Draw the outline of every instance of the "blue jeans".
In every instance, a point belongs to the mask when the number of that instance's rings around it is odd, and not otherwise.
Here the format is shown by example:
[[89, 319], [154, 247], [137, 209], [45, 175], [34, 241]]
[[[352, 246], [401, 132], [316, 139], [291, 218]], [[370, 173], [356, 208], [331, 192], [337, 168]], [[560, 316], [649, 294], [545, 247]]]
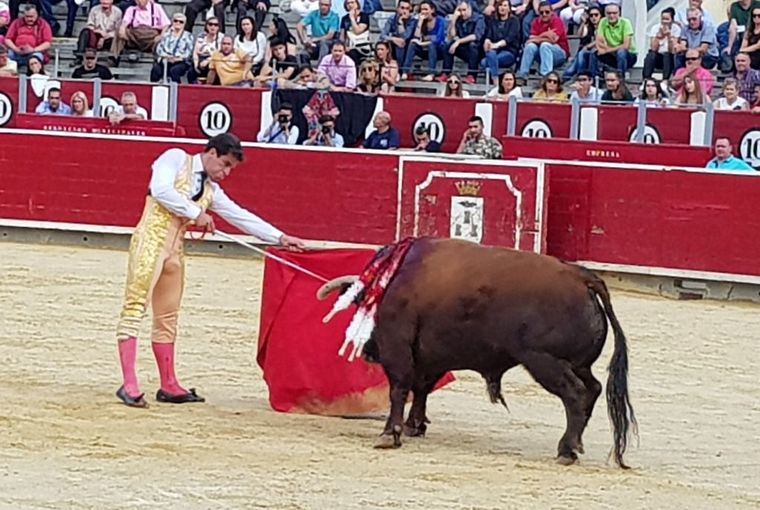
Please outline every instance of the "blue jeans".
[[619, 49], [615, 52], [596, 56], [600, 62], [606, 66], [614, 68], [624, 76], [628, 68], [632, 67], [636, 62], [637, 58], [637, 54], [631, 52], [625, 49]]
[[538, 16], [531, 6], [533, 4], [528, 4], [529, 6], [527, 10], [524, 13], [522, 20], [522, 26], [523, 40], [527, 40], [529, 38], [532, 21]]
[[571, 66], [563, 72], [563, 79], [566, 80], [575, 76], [582, 71], [588, 71], [592, 76], [596, 76], [598, 72], [598, 63], [595, 50], [589, 50], [582, 47], [577, 54]]
[[365, 0], [362, 6], [362, 12], [367, 14], [371, 16], [374, 12], [379, 11], [383, 11], [383, 6], [381, 0]]
[[453, 56], [449, 51], [449, 50], [453, 43], [453, 41], [445, 46], [445, 51], [443, 61], [443, 73], [447, 74], [451, 74], [453, 66], [454, 57], [456, 56], [469, 64], [467, 74], [473, 78], [477, 77], [478, 67], [479, 48], [477, 43], [473, 42], [462, 44], [457, 47]]
[[540, 43], [540, 46], [532, 42], [524, 47], [518, 75], [523, 78], [527, 77], [534, 60], [539, 59], [539, 73], [543, 76], [547, 75], [565, 62], [566, 58], [565, 52], [558, 45], [547, 42]]
[[512, 66], [516, 61], [515, 55], [507, 49], [500, 48], [496, 50], [491, 50], [486, 53], [480, 64], [482, 68], [487, 68], [490, 74], [491, 80], [498, 80], [500, 73]]
[[[64, 0], [67, 5], [67, 17], [66, 22], [65, 33], [70, 36], [72, 35], [76, 16], [78, 8], [74, 0]], [[53, 6], [63, 0], [50, 0], [50, 2]]]
[[421, 58], [428, 57], [428, 74], [435, 74], [438, 60], [438, 54], [441, 48], [432, 43], [427, 46], [421, 46], [415, 43], [409, 42], [403, 64], [401, 68], [401, 73], [404, 74], [410, 73], [415, 55]]
[[28, 59], [33, 56], [37, 57], [40, 61], [44, 62], [44, 57], [43, 53], [39, 52], [35, 52], [27, 55], [22, 55], [17, 53], [12, 50], [8, 50], [8, 56], [11, 60], [16, 61], [18, 65], [25, 66], [28, 64]]

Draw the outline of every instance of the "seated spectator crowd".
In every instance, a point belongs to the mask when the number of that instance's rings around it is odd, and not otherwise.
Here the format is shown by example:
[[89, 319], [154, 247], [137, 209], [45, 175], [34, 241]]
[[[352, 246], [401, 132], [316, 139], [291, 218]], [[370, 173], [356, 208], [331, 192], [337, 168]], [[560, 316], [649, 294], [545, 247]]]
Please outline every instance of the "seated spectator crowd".
[[[412, 83], [437, 81], [443, 97], [468, 97], [476, 83], [486, 84], [488, 100], [532, 97], [535, 101], [642, 103], [648, 107], [700, 107], [709, 103], [721, 110], [750, 110], [760, 113], [760, 0], [734, 0], [724, 21], [719, 26], [702, 6], [702, 0], [690, 0], [686, 9], [661, 8], [659, 23], [648, 32], [645, 47], [636, 47], [633, 23], [623, 15], [621, 0], [397, 0], [395, 12], [383, 13], [379, 0], [292, 0], [290, 10], [300, 18], [292, 32], [282, 16], [268, 14], [271, 0], [192, 0], [171, 17], [157, 0], [101, 0], [90, 6], [85, 27], [74, 35], [72, 13], [84, 7], [71, 0], [64, 34], [77, 38], [72, 78], [111, 80], [124, 59], [133, 63], [146, 53], [154, 59], [149, 80], [238, 87], [293, 88], [373, 94], [407, 90]], [[26, 75], [34, 79], [48, 76], [54, 34], [59, 30], [48, 0], [33, 0], [25, 6], [13, 1], [5, 14], [0, 0], [0, 76]], [[303, 144], [343, 147], [343, 138], [335, 129], [340, 112], [333, 106], [303, 111], [309, 121]], [[92, 116], [86, 95], [80, 92], [63, 99], [60, 89], [51, 88], [37, 111], [42, 114]], [[293, 106], [284, 103], [270, 126], [264, 126], [257, 139], [265, 143], [296, 143], [301, 133], [293, 123]], [[458, 151], [492, 158], [501, 151], [497, 141], [484, 136], [482, 120], [472, 118]], [[386, 112], [378, 112], [373, 120], [375, 131], [366, 138], [365, 148], [385, 150], [399, 147], [399, 136]], [[417, 150], [433, 152], [441, 148], [424, 129], [414, 133]], [[128, 104], [137, 102], [132, 93], [120, 111], [109, 115], [113, 123], [138, 115]], [[641, 84], [631, 86], [632, 67], [643, 61]], [[224, 25], [228, 9], [235, 10], [235, 28]], [[371, 24], [377, 19], [379, 35], [372, 35]]]
[[[135, 62], [143, 54], [151, 54], [156, 61], [150, 73], [150, 80], [260, 87], [313, 87], [320, 74], [326, 75], [334, 91], [392, 92], [402, 80], [439, 81], [446, 84], [443, 95], [467, 97], [466, 86], [481, 80], [493, 86], [489, 96], [497, 99], [520, 94], [533, 72], [541, 82], [536, 91], [537, 98], [559, 102], [581, 88], [587, 77], [607, 83], [613, 71], [624, 89], [630, 71], [643, 51], [643, 79], [650, 80], [658, 71], [664, 84], [658, 84], [670, 103], [709, 101], [714, 84], [708, 83], [713, 68], [734, 76], [740, 89], [756, 78], [745, 79], [736, 61], [740, 53], [748, 56], [751, 71], [760, 69], [760, 0], [735, 0], [729, 7], [726, 20], [718, 26], [699, 0], [689, 0], [686, 10], [662, 9], [659, 23], [648, 32], [646, 48], [636, 48], [633, 23], [623, 15], [621, 0], [414, 0], [398, 0], [395, 13], [383, 13], [379, 0], [291, 0], [290, 11], [299, 17], [294, 34], [282, 17], [268, 15], [272, 0], [192, 0], [170, 18], [158, 0], [102, 0], [90, 6], [86, 25], [77, 35], [76, 76], [109, 79], [107, 69], [96, 62], [99, 53], [108, 59], [110, 69], [119, 66], [123, 57]], [[9, 59], [24, 69], [31, 58], [48, 64], [54, 34], [61, 28], [52, 13], [51, 0], [31, 0], [21, 11], [21, 0], [14, 0], [4, 16], [0, 1], [0, 38]], [[74, 19], [81, 3], [67, 0], [66, 36], [73, 36]], [[683, 77], [687, 75], [698, 81], [699, 91], [683, 93]], [[227, 10], [236, 11], [234, 35], [228, 35], [225, 21]], [[379, 37], [375, 38], [370, 29], [373, 16], [381, 24]], [[466, 71], [461, 79], [453, 70], [457, 59]], [[569, 36], [578, 39], [578, 48], [572, 55]], [[197, 33], [195, 27], [198, 16], [206, 17]], [[752, 104], [754, 97], [740, 91], [739, 95]], [[647, 93], [644, 85], [638, 95]]]

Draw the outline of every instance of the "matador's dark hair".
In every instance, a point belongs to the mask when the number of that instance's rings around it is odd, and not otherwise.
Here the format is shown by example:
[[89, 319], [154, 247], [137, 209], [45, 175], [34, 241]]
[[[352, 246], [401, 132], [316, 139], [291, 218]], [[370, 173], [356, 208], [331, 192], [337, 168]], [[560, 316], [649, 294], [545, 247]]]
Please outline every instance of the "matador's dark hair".
[[242, 162], [244, 158], [243, 150], [239, 138], [230, 133], [223, 133], [213, 137], [208, 141], [204, 150], [205, 152], [209, 152], [211, 149], [215, 149], [218, 156], [230, 155], [238, 161]]

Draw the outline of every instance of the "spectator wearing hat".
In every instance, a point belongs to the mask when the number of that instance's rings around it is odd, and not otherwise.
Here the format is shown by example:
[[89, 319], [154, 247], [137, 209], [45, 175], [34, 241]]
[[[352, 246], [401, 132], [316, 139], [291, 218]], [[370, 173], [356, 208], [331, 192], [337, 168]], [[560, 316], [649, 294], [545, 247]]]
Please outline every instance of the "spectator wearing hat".
[[5, 38], [5, 44], [9, 50], [8, 56], [19, 64], [25, 65], [30, 57], [34, 55], [42, 61], [47, 61], [48, 57], [47, 51], [51, 46], [53, 37], [50, 25], [44, 20], [40, 18], [35, 7], [30, 6], [24, 11], [24, 16], [13, 21], [10, 26]]
[[187, 74], [190, 69], [194, 45], [194, 39], [192, 34], [185, 30], [186, 16], [180, 12], [173, 14], [171, 29], [165, 32], [156, 48], [157, 60], [151, 70], [151, 82], [157, 82], [162, 79], [165, 66], [168, 77], [174, 82], [180, 83], [183, 76]]
[[17, 75], [17, 63], [14, 61], [8, 58], [7, 50], [4, 46], [0, 45], [0, 77], [12, 77]]
[[99, 4], [91, 8], [88, 17], [86, 26], [80, 33], [77, 44], [77, 65], [81, 64], [81, 57], [85, 52], [86, 48], [90, 48], [98, 50], [106, 49], [110, 49], [116, 36], [123, 17], [122, 11], [117, 7], [113, 5], [113, 0], [100, 0]]
[[77, 79], [89, 79], [98, 78], [102, 80], [112, 80], [113, 76], [110, 70], [107, 66], [97, 63], [98, 54], [96, 49], [92, 48], [86, 48], [84, 51], [84, 56], [82, 64], [73, 70], [72, 78]]

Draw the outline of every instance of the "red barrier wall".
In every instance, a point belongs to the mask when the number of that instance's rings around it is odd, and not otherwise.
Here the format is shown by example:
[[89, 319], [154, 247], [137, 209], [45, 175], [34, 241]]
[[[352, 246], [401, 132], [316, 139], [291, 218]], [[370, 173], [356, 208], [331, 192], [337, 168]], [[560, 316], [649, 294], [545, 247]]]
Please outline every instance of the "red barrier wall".
[[543, 139], [503, 136], [502, 141], [504, 157], [508, 159], [533, 158], [545, 160], [590, 161], [616, 162], [630, 164], [644, 164], [661, 165], [665, 167], [703, 167], [713, 156], [710, 148], [662, 144], [658, 145], [603, 141], [594, 141], [562, 139], [547, 141]]
[[570, 134], [571, 105], [567, 104], [535, 103], [522, 102], [518, 104], [516, 129], [515, 133], [520, 136], [540, 138], [568, 138]]
[[[530, 171], [524, 176], [529, 188], [548, 190], [547, 252], [566, 259], [629, 266], [641, 266], [695, 272], [713, 272], [760, 277], [758, 219], [753, 208], [760, 200], [760, 174], [644, 169], [629, 165], [602, 163], [546, 163], [546, 180], [532, 183]], [[463, 161], [419, 160], [397, 153], [278, 148], [263, 146], [246, 148], [247, 161], [225, 182], [225, 188], [234, 199], [291, 233], [310, 239], [382, 244], [396, 239], [398, 201], [408, 204], [409, 192], [429, 170], [469, 170]], [[147, 190], [150, 162], [167, 147], [178, 145], [196, 151], [200, 146], [187, 140], [155, 139], [116, 140], [105, 136], [26, 131], [1, 133], [0, 140], [0, 168], [4, 169], [0, 187], [0, 218], [133, 227], [137, 219]], [[475, 181], [486, 172], [514, 176], [513, 186], [519, 190], [523, 179], [508, 162], [478, 163], [470, 166]], [[509, 202], [485, 184], [478, 195], [483, 198], [486, 213]], [[438, 235], [447, 235], [439, 223], [446, 214], [428, 206], [427, 218]], [[451, 200], [454, 194], [446, 188], [431, 188], [430, 202]], [[495, 233], [494, 242], [508, 245], [509, 232]], [[45, 147], [31, 157], [18, 147]], [[413, 177], [408, 186], [398, 170], [403, 165], [407, 176]], [[503, 228], [508, 231], [513, 223], [508, 220]]]
[[636, 108], [619, 105], [597, 106], [598, 113], [597, 134], [597, 140], [618, 141], [628, 141], [631, 133], [636, 128], [637, 112]]
[[[233, 199], [257, 212], [284, 230], [304, 238], [376, 244], [388, 243], [395, 239], [397, 176], [397, 157], [303, 149], [298, 150], [255, 147], [246, 149], [246, 162], [239, 166], [225, 182], [224, 188]], [[66, 136], [42, 132], [31, 134], [3, 134], [0, 138], [0, 168], [11, 169], [0, 182], [0, 218], [132, 227], [138, 220], [148, 187], [150, 165], [159, 154], [170, 147], [178, 146], [197, 152], [201, 146], [182, 143], [118, 140], [90, 135]], [[46, 148], [32, 158], [18, 148], [31, 144]], [[233, 227], [223, 226], [227, 231], [234, 231]]]
[[126, 120], [115, 126], [111, 125], [110, 121], [104, 118], [92, 117], [76, 117], [52, 115], [24, 114], [17, 114], [16, 119], [17, 128], [61, 132], [69, 132], [103, 134], [146, 137], [144, 136], [165, 136], [170, 137], [183, 135], [180, 128], [178, 134], [178, 129], [173, 123], [160, 121]]
[[760, 220], [753, 211], [760, 198], [760, 175], [747, 173], [721, 173], [647, 170], [612, 168], [591, 164], [546, 164], [550, 189], [548, 231], [548, 252], [560, 258], [603, 263], [760, 276], [760, 265], [755, 255], [760, 249], [760, 238], [755, 234], [760, 228]]
[[472, 99], [423, 97], [410, 95], [386, 95], [384, 99], [384, 109], [391, 114], [394, 126], [400, 131], [402, 147], [413, 147], [413, 133], [416, 125], [424, 123], [426, 125], [432, 124], [431, 133], [433, 139], [440, 141], [444, 152], [455, 152], [467, 127], [467, 122], [475, 113], [475, 104], [479, 101]]
[[11, 127], [15, 126], [15, 115], [18, 109], [18, 79], [9, 77], [0, 77], [0, 127]]
[[[108, 114], [109, 105], [114, 103], [118, 104], [123, 93], [129, 91], [134, 92], [137, 98], [138, 106], [146, 110], [149, 120], [153, 115], [152, 109], [153, 97], [153, 91], [154, 85], [146, 84], [139, 84], [119, 82], [112, 82], [106, 81], [102, 83], [101, 98], [101, 110]], [[102, 103], [105, 99], [105, 104]]]
[[179, 87], [177, 122], [186, 129], [188, 136], [200, 138], [209, 137], [222, 132], [233, 131], [243, 140], [255, 141], [259, 130], [262, 105], [262, 90], [258, 89], [209, 87], [200, 85], [188, 85]]

